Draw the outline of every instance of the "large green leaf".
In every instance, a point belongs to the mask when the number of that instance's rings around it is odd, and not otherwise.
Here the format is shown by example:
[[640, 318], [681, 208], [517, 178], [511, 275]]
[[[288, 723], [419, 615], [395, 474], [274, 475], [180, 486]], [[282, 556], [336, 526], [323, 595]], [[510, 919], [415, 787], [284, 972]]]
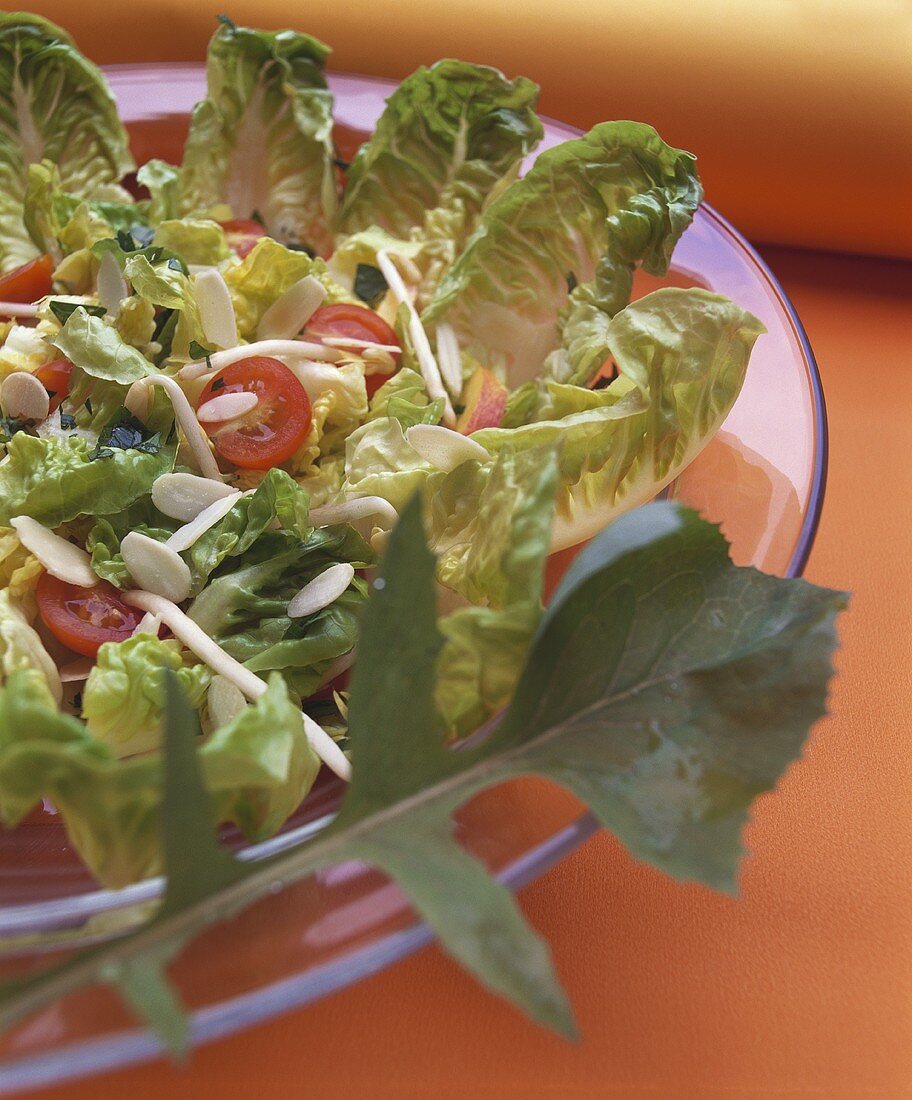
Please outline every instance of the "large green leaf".
[[322, 70], [329, 48], [311, 37], [290, 31], [268, 32], [222, 24], [210, 41], [207, 64], [207, 98], [194, 108], [181, 173], [182, 213], [204, 212], [219, 204], [227, 204], [236, 218], [262, 217], [269, 234], [282, 242], [306, 245], [322, 255], [331, 251], [330, 223], [335, 214], [336, 194], [332, 142], [332, 99]]
[[66, 32], [38, 16], [17, 12], [0, 14], [0, 270], [7, 270], [34, 257], [38, 251], [22, 221], [29, 166], [47, 159], [57, 166], [63, 191], [71, 195], [91, 199], [129, 199], [128, 195], [115, 185], [132, 167], [126, 133], [118, 117], [114, 101], [101, 72], [81, 55]]
[[[366, 611], [348, 717], [354, 776], [338, 816], [325, 831], [298, 847], [242, 868], [212, 848], [212, 836], [190, 808], [204, 803], [199, 775], [185, 765], [193, 730], [172, 718], [167, 735], [166, 805], [176, 814], [167, 834], [169, 888], [163, 908], [148, 926], [4, 989], [0, 1017], [7, 1025], [92, 981], [129, 976], [124, 991], [128, 1001], [171, 1041], [183, 1031], [165, 1004], [159, 966], [203, 927], [269, 890], [275, 881], [289, 882], [335, 862], [359, 857], [386, 871], [401, 884], [450, 952], [492, 988], [509, 997], [536, 1019], [569, 1034], [573, 1023], [542, 943], [523, 921], [513, 900], [454, 840], [449, 815], [473, 794], [503, 780], [528, 773], [549, 776], [580, 794], [636, 855], [673, 874], [730, 890], [735, 883], [742, 826], [755, 796], [770, 789], [799, 752], [811, 724], [824, 713], [836, 614], [846, 603], [842, 594], [732, 566], [719, 531], [676, 504], [654, 504], [619, 520], [583, 553], [568, 573], [541, 625], [512, 708], [498, 730], [476, 745], [452, 752], [442, 745], [442, 725], [433, 705], [434, 671], [442, 640], [435, 619], [434, 560], [425, 547], [419, 509], [413, 501], [391, 538], [381, 578]], [[149, 966], [149, 983], [134, 979]]]

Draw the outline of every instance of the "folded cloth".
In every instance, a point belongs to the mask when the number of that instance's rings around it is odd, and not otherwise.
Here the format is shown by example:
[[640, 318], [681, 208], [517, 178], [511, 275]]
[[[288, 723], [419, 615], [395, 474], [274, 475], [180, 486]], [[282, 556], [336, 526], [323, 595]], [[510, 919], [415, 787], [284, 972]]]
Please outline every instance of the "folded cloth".
[[[563, 0], [381, 0], [332, 0], [332, 4], [289, 5], [286, 0], [232, 0], [228, 13], [236, 22], [267, 28], [292, 27], [319, 37], [335, 48], [330, 64], [337, 69], [397, 77], [446, 55], [496, 65], [511, 75], [525, 74], [542, 85], [541, 111], [584, 128], [604, 119], [629, 118], [653, 123], [667, 141], [697, 153], [708, 200], [753, 240], [912, 258], [912, 9], [906, 0], [754, 0], [722, 4], [715, 0]], [[148, 0], [139, 8], [121, 8], [105, 0], [33, 0], [30, 8], [64, 25], [91, 59], [101, 63], [160, 60], [200, 60], [225, 0]]]

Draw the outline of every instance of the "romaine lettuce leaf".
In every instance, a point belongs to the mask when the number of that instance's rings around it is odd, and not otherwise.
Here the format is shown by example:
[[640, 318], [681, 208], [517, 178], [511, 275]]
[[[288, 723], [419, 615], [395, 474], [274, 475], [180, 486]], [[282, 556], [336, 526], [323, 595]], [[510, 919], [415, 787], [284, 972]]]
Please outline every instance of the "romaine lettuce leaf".
[[332, 244], [330, 229], [337, 202], [332, 140], [332, 99], [322, 70], [329, 48], [313, 38], [290, 31], [269, 32], [222, 25], [210, 41], [207, 64], [208, 97], [194, 108], [181, 171], [181, 202], [183, 214], [201, 214], [218, 204], [227, 203], [236, 218], [261, 217], [270, 236], [284, 242], [308, 247], [319, 254], [329, 254]]
[[404, 367], [393, 374], [375, 393], [370, 402], [367, 422], [389, 418], [396, 419], [404, 429], [417, 424], [439, 424], [443, 410], [443, 401], [439, 398], [432, 402], [428, 396], [423, 378], [418, 372]]
[[612, 316], [628, 302], [634, 267], [639, 263], [652, 274], [664, 274], [676, 242], [689, 224], [702, 195], [691, 154], [668, 147], [651, 127], [629, 121], [599, 124], [585, 136], [544, 152], [524, 178], [510, 186], [488, 206], [472, 239], [443, 280], [422, 317], [429, 328], [444, 320], [454, 327], [462, 349], [487, 366], [502, 373], [512, 388], [539, 376], [546, 356], [560, 345], [562, 316], [573, 286], [594, 280], [598, 268], [600, 308]]
[[92, 735], [108, 745], [115, 756], [126, 757], [160, 747], [162, 714], [164, 705], [164, 669], [172, 669], [188, 702], [196, 709], [201, 708], [211, 676], [210, 670], [203, 664], [184, 665], [180, 644], [174, 640], [162, 640], [150, 634], [140, 634], [119, 642], [107, 642], [100, 647], [96, 661], [86, 681], [82, 698], [82, 714]]
[[[15, 826], [44, 796], [50, 798], [62, 816], [71, 842], [94, 875], [106, 886], [117, 888], [161, 871], [160, 807], [162, 787], [162, 766], [159, 752], [120, 760], [77, 719], [58, 711], [41, 675], [32, 669], [14, 672], [0, 692], [0, 823]], [[234, 821], [252, 841], [271, 835], [307, 794], [320, 766], [304, 732], [301, 713], [277, 675], [263, 696], [206, 740], [198, 750], [205, 783], [212, 797], [215, 821]]]
[[605, 389], [591, 390], [544, 380], [538, 398], [525, 413], [540, 418], [516, 427], [483, 429], [472, 436], [492, 453], [544, 446], [558, 450], [561, 487], [558, 493], [553, 548], [565, 546], [587, 539], [621, 513], [652, 498], [695, 457], [720, 426], [740, 391], [753, 343], [765, 329], [757, 319], [722, 296], [698, 289], [663, 288], [627, 306], [594, 336], [601, 350], [614, 358], [620, 376]]
[[174, 468], [175, 447], [164, 445], [154, 453], [131, 449], [117, 449], [108, 457], [91, 460], [89, 446], [84, 439], [72, 436], [64, 438], [38, 438], [18, 431], [6, 445], [7, 457], [0, 465], [0, 524], [6, 525], [11, 517], [24, 514], [51, 528], [72, 521], [81, 515], [98, 516], [117, 514], [138, 498], [149, 493], [153, 479]]
[[24, 225], [23, 213], [29, 166], [48, 159], [58, 168], [62, 190], [74, 196], [91, 199], [130, 198], [114, 186], [133, 167], [126, 133], [117, 115], [116, 106], [101, 72], [80, 54], [67, 33], [41, 17], [18, 12], [0, 14], [0, 271], [8, 270], [34, 257], [39, 252]]
[[396, 418], [389, 416], [369, 421], [351, 433], [346, 444], [345, 477], [341, 492], [347, 496], [379, 496], [390, 502], [400, 512], [418, 489], [423, 489], [430, 478], [441, 473], [417, 453], [405, 438], [403, 424]]
[[496, 69], [449, 59], [411, 73], [392, 93], [370, 139], [360, 148], [348, 170], [346, 188], [337, 226], [346, 235], [377, 225], [396, 237], [407, 238], [412, 228], [424, 225], [429, 212], [439, 206], [452, 207], [458, 201], [466, 211], [461, 236], [467, 237], [489, 191], [522, 160], [541, 138], [542, 128], [535, 111], [539, 88], [524, 76], [510, 82]]
[[150, 194], [148, 214], [150, 224], [156, 226], [166, 220], [179, 218], [181, 213], [180, 196], [180, 169], [166, 162], [158, 159], [152, 159], [141, 166], [137, 172], [137, 179], [140, 184], [146, 187]]

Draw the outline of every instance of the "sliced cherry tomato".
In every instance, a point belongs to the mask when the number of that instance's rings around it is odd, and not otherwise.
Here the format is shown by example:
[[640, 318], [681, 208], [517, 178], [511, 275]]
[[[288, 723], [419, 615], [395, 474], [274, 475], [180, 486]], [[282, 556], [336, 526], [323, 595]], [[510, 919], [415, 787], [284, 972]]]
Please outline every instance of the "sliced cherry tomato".
[[52, 292], [52, 283], [53, 263], [49, 254], [44, 254], [0, 277], [0, 300], [19, 303], [33, 303]]
[[40, 616], [49, 631], [63, 644], [77, 653], [90, 657], [96, 656], [100, 646], [107, 641], [123, 641], [131, 635], [141, 620], [141, 612], [125, 604], [114, 587], [103, 580], [90, 589], [70, 584], [45, 571], [37, 583], [36, 594]]
[[269, 469], [289, 459], [303, 443], [311, 428], [312, 412], [308, 396], [300, 382], [288, 367], [276, 359], [265, 357], [251, 357], [224, 368], [207, 385], [200, 396], [198, 407], [215, 397], [245, 391], [257, 395], [258, 403], [250, 412], [228, 421], [209, 422], [203, 425], [219, 454], [234, 465], [246, 469]]
[[67, 359], [61, 358], [41, 366], [35, 371], [35, 375], [48, 392], [50, 399], [49, 411], [54, 412], [68, 394], [71, 374], [73, 364]]
[[237, 254], [242, 259], [246, 257], [260, 238], [266, 235], [266, 229], [258, 222], [251, 219], [238, 218], [225, 221], [219, 223], [225, 231], [229, 245]]
[[[381, 316], [369, 308], [352, 304], [325, 305], [316, 310], [306, 326], [306, 335], [316, 339], [327, 337], [345, 338], [401, 347], [395, 332]], [[388, 374], [372, 373], [364, 377], [369, 398], [389, 378]], [[398, 365], [399, 353], [393, 353], [394, 365]]]

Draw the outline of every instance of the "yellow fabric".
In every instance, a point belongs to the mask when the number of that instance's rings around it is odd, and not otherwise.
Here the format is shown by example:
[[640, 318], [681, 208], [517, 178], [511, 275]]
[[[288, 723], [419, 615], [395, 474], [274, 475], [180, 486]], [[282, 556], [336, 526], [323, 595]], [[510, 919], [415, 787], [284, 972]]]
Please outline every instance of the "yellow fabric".
[[327, 3], [294, 5], [278, 0], [160, 0], [125, 8], [104, 0], [37, 0], [31, 8], [67, 27], [90, 57], [101, 63], [152, 60], [201, 60], [217, 13], [227, 6], [234, 21], [269, 28], [290, 26], [316, 35], [334, 47], [331, 64], [338, 69], [399, 77], [446, 54], [499, 66], [512, 75], [523, 73], [541, 83], [541, 110], [585, 128], [602, 119], [630, 118], [652, 122], [668, 142], [696, 151], [709, 200], [752, 239], [839, 250], [912, 257], [912, 8], [906, 0], [652, 0], [446, 0], [331, 0]]

